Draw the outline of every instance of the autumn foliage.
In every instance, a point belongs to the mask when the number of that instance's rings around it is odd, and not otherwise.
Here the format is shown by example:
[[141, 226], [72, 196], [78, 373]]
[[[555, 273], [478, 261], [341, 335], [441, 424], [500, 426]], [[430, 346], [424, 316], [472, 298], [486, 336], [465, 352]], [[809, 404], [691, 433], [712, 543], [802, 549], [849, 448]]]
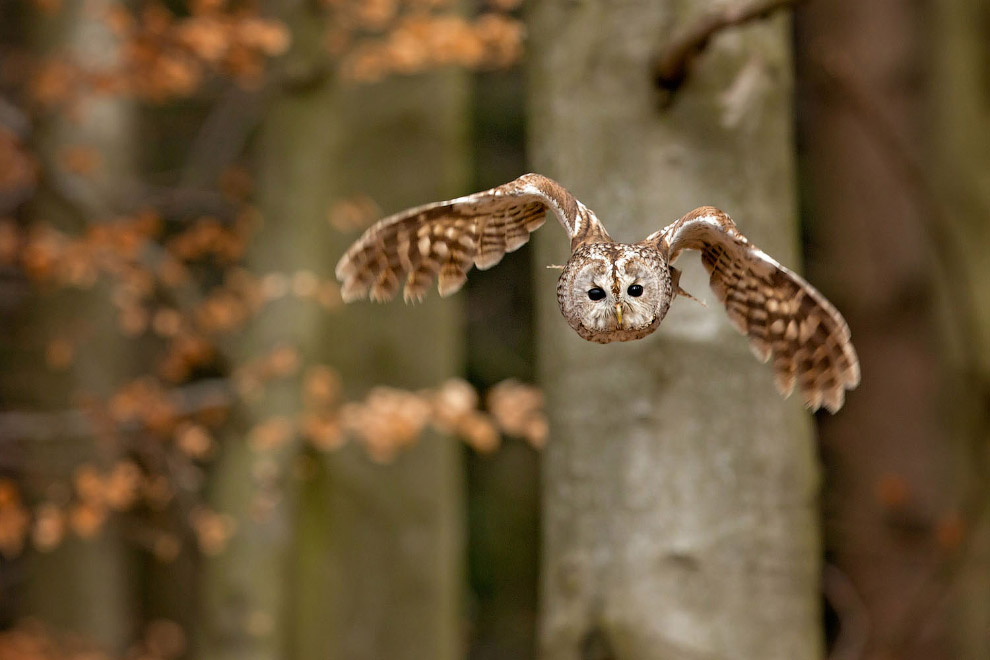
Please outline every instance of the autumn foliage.
[[[229, 349], [249, 325], [274, 302], [291, 299], [335, 315], [341, 306], [338, 283], [312, 271], [253, 272], [244, 259], [263, 219], [256, 208], [250, 168], [228, 167], [211, 192], [227, 209], [174, 214], [151, 199], [110, 204], [115, 211], [97, 215], [87, 206], [49, 217], [36, 202], [45, 197], [73, 206], [72, 191], [108, 177], [106, 157], [97, 146], [83, 143], [49, 144], [37, 136], [51, 118], [78, 122], [89, 104], [102, 99], [122, 99], [148, 107], [208, 98], [219, 84], [260, 90], [280, 83], [279, 57], [291, 51], [294, 35], [282, 20], [260, 14], [256, 3], [198, 0], [185, 4], [153, 2], [114, 4], [40, 0], [21, 7], [31, 20], [52, 26], [63, 15], [85, 16], [102, 30], [107, 52], [80, 54], [64, 43], [44, 48], [28, 43], [5, 48], [0, 70], [0, 271], [22, 294], [17, 304], [37, 307], [87, 299], [89, 309], [106, 309], [114, 327], [77, 323], [58, 315], [33, 329], [28, 345], [18, 344], [50, 382], [63, 383], [67, 392], [39, 409], [7, 409], [0, 414], [0, 448], [63, 432], [100, 447], [101, 458], [77, 463], [40, 489], [28, 466], [13, 465], [0, 472], [0, 555], [9, 561], [27, 551], [50, 552], [69, 537], [92, 539], [114, 518], [179, 507], [189, 534], [166, 528], [143, 534], [134, 542], [160, 562], [174, 561], [191, 537], [202, 555], [220, 554], [238, 531], [232, 518], [198, 501], [210, 464], [233, 437], [261, 455], [301, 442], [315, 452], [333, 451], [348, 443], [360, 443], [373, 461], [389, 461], [430, 429], [461, 438], [477, 451], [492, 451], [505, 433], [542, 446], [547, 433], [540, 392], [530, 386], [508, 381], [489, 393], [486, 407], [472, 385], [459, 379], [417, 392], [379, 385], [357, 400], [348, 399], [334, 365], [310, 363], [293, 345], [277, 345], [250, 357], [235, 357]], [[329, 28], [324, 36], [327, 67], [351, 85], [448, 66], [505, 68], [519, 59], [522, 41], [520, 22], [509, 14], [516, 2], [493, 2], [479, 17], [463, 17], [448, 0], [321, 0]], [[109, 658], [30, 620], [0, 636], [0, 658]], [[110, 387], [86, 384], [75, 371], [97, 333], [109, 333], [140, 360], [133, 374]], [[231, 420], [232, 410], [260, 399], [273, 384], [295, 388], [301, 405], [295, 414], [269, 417], [241, 434]], [[170, 621], [151, 621], [128, 657], [164, 660], [182, 655], [186, 634]], [[333, 228], [348, 232], [374, 220], [379, 210], [368, 196], [358, 196], [327, 209], [327, 221]]]

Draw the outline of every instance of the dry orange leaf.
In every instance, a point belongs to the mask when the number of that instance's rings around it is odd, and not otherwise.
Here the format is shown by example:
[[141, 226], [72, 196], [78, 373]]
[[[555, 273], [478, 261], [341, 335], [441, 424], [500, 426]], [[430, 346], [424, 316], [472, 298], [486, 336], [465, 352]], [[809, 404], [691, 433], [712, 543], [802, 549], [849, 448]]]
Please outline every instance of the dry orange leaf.
[[59, 154], [59, 160], [62, 166], [69, 171], [82, 176], [89, 176], [94, 174], [102, 165], [102, 157], [99, 151], [94, 147], [87, 145], [71, 145], [63, 148]]
[[45, 360], [48, 367], [53, 370], [62, 371], [68, 368], [73, 363], [75, 356], [75, 349], [72, 343], [68, 339], [62, 338], [57, 338], [52, 340], [47, 344], [45, 352]]

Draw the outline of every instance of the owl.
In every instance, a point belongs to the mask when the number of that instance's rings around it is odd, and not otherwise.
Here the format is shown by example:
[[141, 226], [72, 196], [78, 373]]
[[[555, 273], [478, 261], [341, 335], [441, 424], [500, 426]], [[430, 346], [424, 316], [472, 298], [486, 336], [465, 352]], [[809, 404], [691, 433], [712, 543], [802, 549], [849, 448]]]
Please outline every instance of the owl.
[[554, 180], [538, 174], [527, 174], [509, 183], [475, 194], [413, 208], [381, 220], [366, 231], [345, 253], [335, 268], [343, 299], [348, 302], [368, 296], [377, 302], [391, 299], [402, 285], [405, 301], [422, 299], [435, 276], [441, 297], [460, 290], [472, 265], [485, 270], [528, 241], [530, 233], [544, 224], [548, 209], [554, 213], [570, 239], [571, 256], [563, 267], [557, 286], [557, 298], [562, 315], [581, 338], [600, 343], [641, 339], [656, 330], [676, 296], [694, 298], [679, 285], [680, 271], [671, 265], [685, 248], [699, 251], [716, 297], [722, 302], [733, 325], [748, 338], [753, 352], [763, 363], [771, 360], [777, 389], [788, 397], [797, 385], [807, 407], [813, 410], [823, 407], [834, 413], [843, 406], [845, 390], [855, 388], [860, 380], [860, 369], [847, 323], [833, 305], [811, 285], [749, 242], [725, 213], [711, 206], [699, 207], [637, 243], [615, 243], [594, 213]]

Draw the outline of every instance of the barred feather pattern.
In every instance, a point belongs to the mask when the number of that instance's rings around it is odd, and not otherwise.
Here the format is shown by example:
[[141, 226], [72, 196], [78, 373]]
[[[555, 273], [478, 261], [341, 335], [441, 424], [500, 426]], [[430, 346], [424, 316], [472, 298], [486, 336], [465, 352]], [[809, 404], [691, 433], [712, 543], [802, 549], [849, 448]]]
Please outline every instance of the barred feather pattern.
[[651, 237], [672, 263], [683, 249], [700, 250], [703, 265], [710, 275], [710, 287], [723, 304], [733, 325], [748, 337], [754, 354], [765, 363], [771, 359], [777, 388], [785, 396], [789, 396], [797, 385], [807, 407], [813, 410], [823, 407], [834, 413], [843, 406], [845, 390], [854, 388], [860, 383], [860, 367], [851, 339], [849, 327], [841, 315], [827, 299], [802, 278], [781, 265], [749, 242], [738, 230], [729, 216], [712, 207], [700, 207]]
[[529, 240], [530, 233], [544, 224], [547, 210], [553, 211], [575, 246], [588, 241], [610, 240], [594, 214], [557, 183], [538, 174], [528, 174], [502, 186], [452, 200], [416, 207], [381, 220], [370, 228], [347, 251], [336, 266], [336, 276], [342, 283], [341, 296], [347, 302], [367, 296], [376, 301], [389, 301], [402, 286], [405, 301], [422, 299], [435, 276], [441, 296], [451, 295], [462, 287], [472, 265], [485, 270], [498, 263], [506, 253], [516, 250]]
[[733, 325], [748, 337], [754, 354], [764, 362], [771, 361], [778, 390], [787, 397], [797, 388], [808, 408], [838, 411], [844, 403], [845, 391], [858, 386], [861, 371], [845, 319], [815, 288], [750, 243], [726, 214], [713, 207], [700, 207], [636, 244], [614, 243], [594, 213], [556, 182], [539, 174], [528, 174], [501, 186], [452, 200], [416, 207], [383, 219], [367, 230], [347, 251], [335, 267], [343, 299], [348, 302], [365, 297], [381, 302], [393, 298], [402, 287], [406, 301], [421, 299], [435, 277], [440, 295], [447, 296], [462, 288], [471, 267], [489, 268], [528, 241], [531, 233], [544, 224], [547, 211], [552, 211], [570, 238], [572, 252], [558, 280], [558, 302], [563, 316], [582, 338], [602, 343], [639, 339], [653, 332], [661, 323], [674, 296], [691, 296], [678, 286], [679, 271], [671, 266], [685, 248], [698, 250], [716, 296], [722, 302]]

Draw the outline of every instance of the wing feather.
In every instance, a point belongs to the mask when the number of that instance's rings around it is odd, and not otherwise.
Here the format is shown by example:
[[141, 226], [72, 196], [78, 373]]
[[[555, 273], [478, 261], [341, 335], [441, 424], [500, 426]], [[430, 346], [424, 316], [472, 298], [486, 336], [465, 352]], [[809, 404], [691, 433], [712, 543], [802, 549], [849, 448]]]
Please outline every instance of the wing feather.
[[747, 240], [728, 215], [712, 207], [701, 207], [649, 237], [672, 263], [684, 249], [700, 250], [703, 264], [710, 276], [710, 285], [717, 298], [724, 304], [730, 320], [739, 331], [749, 337], [752, 350], [759, 359], [772, 362], [777, 389], [787, 397], [797, 386], [807, 406], [813, 410], [823, 407], [835, 413], [843, 404], [845, 390], [854, 388], [860, 383], [860, 368], [847, 323], [830, 302], [804, 279], [781, 265]]
[[537, 174], [528, 174], [501, 186], [463, 197], [412, 208], [381, 220], [366, 231], [346, 252], [336, 266], [336, 276], [342, 282], [341, 295], [347, 302], [365, 297], [380, 301], [390, 300], [403, 285], [405, 300], [421, 299], [436, 275], [440, 295], [451, 295], [462, 287], [472, 266], [487, 270], [497, 264], [505, 254], [518, 249], [528, 241], [531, 233], [544, 224], [547, 210], [553, 211], [571, 240], [572, 248], [584, 243], [611, 240], [593, 213], [553, 180]]

